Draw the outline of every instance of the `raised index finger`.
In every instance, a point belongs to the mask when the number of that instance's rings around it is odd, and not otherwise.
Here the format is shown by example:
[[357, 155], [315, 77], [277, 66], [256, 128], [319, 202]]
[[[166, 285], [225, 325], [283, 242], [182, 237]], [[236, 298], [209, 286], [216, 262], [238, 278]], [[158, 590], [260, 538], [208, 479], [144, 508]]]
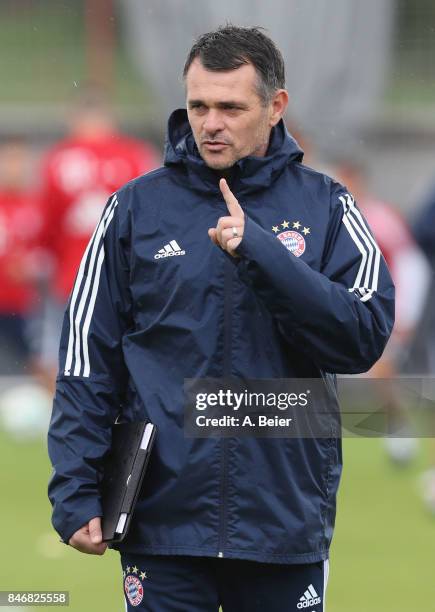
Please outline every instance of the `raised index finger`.
[[219, 187], [227, 205], [228, 210], [231, 216], [240, 218], [244, 218], [244, 213], [237, 199], [232, 192], [229, 187], [225, 179], [221, 178], [219, 182]]

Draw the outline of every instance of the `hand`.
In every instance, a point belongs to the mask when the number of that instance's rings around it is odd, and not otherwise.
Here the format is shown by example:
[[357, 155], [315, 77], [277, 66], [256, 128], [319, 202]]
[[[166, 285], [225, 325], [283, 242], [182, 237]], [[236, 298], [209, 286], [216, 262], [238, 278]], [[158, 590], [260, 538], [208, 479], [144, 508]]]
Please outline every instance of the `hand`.
[[74, 533], [69, 541], [69, 545], [83, 553], [98, 555], [103, 555], [107, 548], [107, 544], [102, 542], [101, 517], [94, 517], [89, 522]]
[[[219, 186], [226, 203], [230, 216], [223, 217], [219, 218], [216, 228], [209, 228], [208, 233], [213, 242], [234, 257], [237, 257], [235, 250], [242, 240], [243, 236], [245, 220], [244, 213], [238, 201], [230, 189], [225, 179], [220, 179]], [[238, 236], [234, 236], [233, 227], [236, 231]]]

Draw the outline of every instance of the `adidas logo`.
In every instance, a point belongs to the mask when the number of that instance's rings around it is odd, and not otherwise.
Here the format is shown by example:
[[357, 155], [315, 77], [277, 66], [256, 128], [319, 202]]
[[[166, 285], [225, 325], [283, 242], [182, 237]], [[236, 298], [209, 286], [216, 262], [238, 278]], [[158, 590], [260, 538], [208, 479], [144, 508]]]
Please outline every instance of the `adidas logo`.
[[318, 595], [312, 584], [310, 584], [304, 594], [300, 599], [299, 603], [297, 604], [297, 608], [300, 609], [311, 607], [320, 603], [322, 599]]
[[177, 256], [185, 255], [186, 253], [178, 244], [175, 240], [171, 240], [169, 244], [167, 244], [154, 255], [154, 259], [158, 259], [170, 257]]

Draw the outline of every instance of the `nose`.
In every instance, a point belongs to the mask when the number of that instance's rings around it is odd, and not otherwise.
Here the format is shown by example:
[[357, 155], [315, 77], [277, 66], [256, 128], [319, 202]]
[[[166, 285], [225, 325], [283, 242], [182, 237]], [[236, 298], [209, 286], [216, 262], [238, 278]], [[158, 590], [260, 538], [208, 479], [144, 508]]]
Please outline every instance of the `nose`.
[[208, 111], [203, 123], [203, 129], [205, 133], [210, 134], [215, 134], [220, 131], [224, 129], [223, 117], [219, 109], [210, 108]]

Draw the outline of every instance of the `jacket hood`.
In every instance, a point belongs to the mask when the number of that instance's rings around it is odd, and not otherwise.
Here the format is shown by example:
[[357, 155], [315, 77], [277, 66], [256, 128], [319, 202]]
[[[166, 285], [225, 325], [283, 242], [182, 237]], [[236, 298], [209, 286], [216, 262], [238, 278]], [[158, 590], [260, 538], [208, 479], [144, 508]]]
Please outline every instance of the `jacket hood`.
[[[238, 194], [252, 192], [269, 186], [281, 172], [288, 163], [302, 161], [303, 152], [296, 141], [288, 132], [282, 119], [272, 130], [268, 149], [265, 157], [248, 156], [239, 160], [233, 167], [233, 174], [231, 178], [231, 186]], [[208, 167], [199, 154], [187, 116], [187, 109], [176, 109], [169, 118], [164, 160], [165, 166], [180, 166], [184, 171], [189, 182], [191, 188], [200, 191], [215, 191], [220, 193], [218, 183], [220, 176], [217, 172]]]

